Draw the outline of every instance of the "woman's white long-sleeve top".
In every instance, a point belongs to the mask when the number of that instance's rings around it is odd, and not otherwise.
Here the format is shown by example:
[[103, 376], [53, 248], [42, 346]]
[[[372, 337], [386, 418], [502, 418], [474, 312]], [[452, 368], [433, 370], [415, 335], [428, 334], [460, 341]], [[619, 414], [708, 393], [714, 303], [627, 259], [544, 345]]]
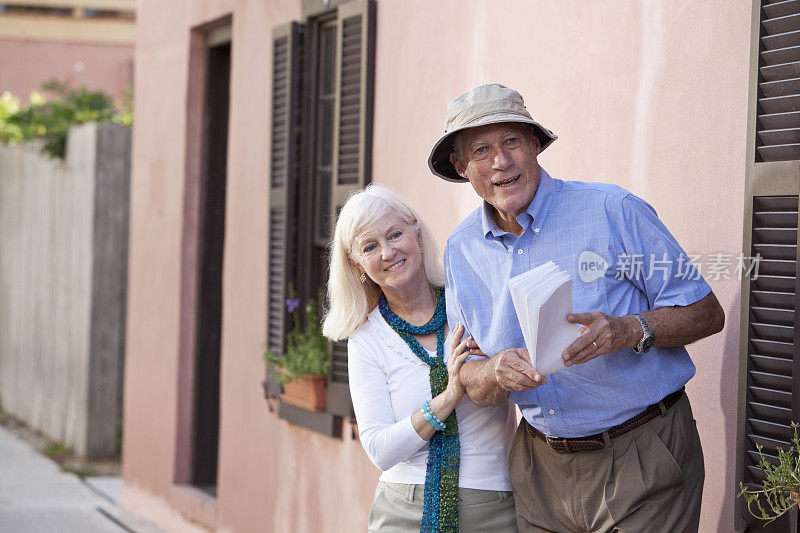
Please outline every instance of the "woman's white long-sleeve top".
[[[350, 390], [362, 444], [370, 459], [383, 473], [380, 479], [387, 482], [411, 484], [424, 484], [429, 441], [423, 440], [412, 426], [411, 417], [426, 400], [431, 400], [429, 367], [419, 359], [385, 321], [377, 308], [369, 314], [365, 323], [350, 337], [348, 344], [348, 365]], [[489, 490], [511, 490], [508, 474], [507, 463], [516, 422], [513, 404], [506, 402], [496, 407], [478, 407], [465, 395], [456, 406], [461, 452], [459, 487]], [[445, 342], [445, 357], [449, 357], [449, 337]]]

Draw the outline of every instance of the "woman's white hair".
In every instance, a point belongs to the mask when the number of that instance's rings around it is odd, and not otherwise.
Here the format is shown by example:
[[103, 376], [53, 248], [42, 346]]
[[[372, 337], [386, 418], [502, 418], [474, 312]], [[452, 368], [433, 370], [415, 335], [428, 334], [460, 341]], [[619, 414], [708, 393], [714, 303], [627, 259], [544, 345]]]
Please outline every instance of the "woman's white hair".
[[423, 224], [414, 210], [397, 194], [385, 187], [377, 185], [368, 185], [365, 189], [350, 195], [339, 214], [330, 248], [330, 270], [328, 284], [328, 311], [323, 321], [323, 335], [334, 341], [347, 339], [364, 321], [371, 310], [375, 307], [382, 292], [379, 286], [369, 278], [362, 284], [360, 280], [361, 272], [350, 258], [355, 240], [374, 223], [389, 214], [395, 214], [418, 231], [426, 277], [432, 285], [441, 286], [445, 284], [442, 263], [436, 242], [427, 227]]

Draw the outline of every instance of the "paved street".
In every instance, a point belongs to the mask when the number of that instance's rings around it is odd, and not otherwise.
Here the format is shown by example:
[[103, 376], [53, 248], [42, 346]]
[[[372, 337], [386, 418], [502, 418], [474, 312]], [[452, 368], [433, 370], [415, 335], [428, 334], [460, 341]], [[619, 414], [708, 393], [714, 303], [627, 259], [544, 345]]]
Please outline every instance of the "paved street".
[[75, 475], [62, 472], [56, 463], [38, 452], [4, 428], [0, 426], [0, 531], [11, 533], [50, 533], [54, 532], [79, 533], [159, 533], [160, 531], [133, 514], [122, 509], [117, 504], [122, 481], [116, 477], [87, 478], [86, 483]]

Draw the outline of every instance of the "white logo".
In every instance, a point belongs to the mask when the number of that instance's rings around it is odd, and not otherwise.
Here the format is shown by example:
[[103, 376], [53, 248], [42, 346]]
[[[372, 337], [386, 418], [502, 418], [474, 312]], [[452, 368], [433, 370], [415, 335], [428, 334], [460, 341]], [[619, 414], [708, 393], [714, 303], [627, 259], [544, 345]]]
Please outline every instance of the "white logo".
[[600, 255], [592, 251], [587, 250], [581, 253], [578, 260], [578, 271], [580, 279], [586, 283], [594, 281], [604, 276], [610, 264]]

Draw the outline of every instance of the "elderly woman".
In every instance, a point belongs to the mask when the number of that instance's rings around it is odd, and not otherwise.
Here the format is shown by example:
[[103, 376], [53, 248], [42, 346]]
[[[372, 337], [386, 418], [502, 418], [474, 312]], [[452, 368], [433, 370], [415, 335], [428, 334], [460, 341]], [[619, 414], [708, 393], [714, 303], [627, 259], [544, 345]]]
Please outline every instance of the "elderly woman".
[[373, 185], [350, 197], [338, 217], [332, 248], [328, 288], [330, 308], [323, 325], [323, 333], [332, 340], [349, 339], [348, 348], [350, 389], [363, 447], [373, 464], [383, 471], [370, 512], [369, 531], [391, 532], [488, 531], [497, 532], [516, 531], [515, 510], [506, 466], [516, 420], [510, 404], [481, 408], [472, 403], [459, 380], [459, 369], [471, 351], [461, 339], [465, 328], [458, 325], [448, 332], [441, 260], [432, 237], [411, 208], [389, 189]]

